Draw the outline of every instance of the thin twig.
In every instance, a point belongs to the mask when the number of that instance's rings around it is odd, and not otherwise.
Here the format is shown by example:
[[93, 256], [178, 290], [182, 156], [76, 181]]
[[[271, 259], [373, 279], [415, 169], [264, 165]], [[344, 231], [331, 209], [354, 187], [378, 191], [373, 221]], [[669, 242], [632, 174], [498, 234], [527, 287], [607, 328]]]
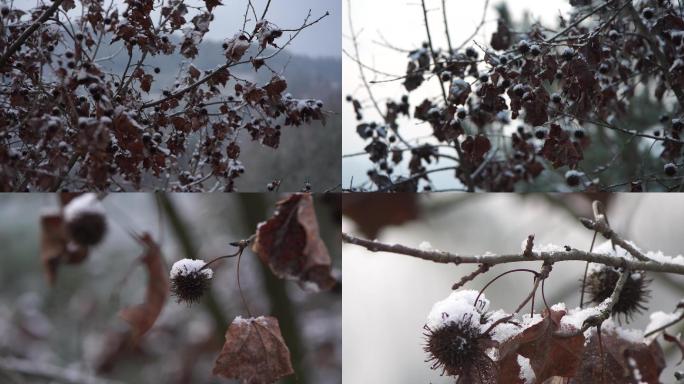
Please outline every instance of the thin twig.
[[[438, 57], [434, 48], [430, 30], [426, 7], [425, 0], [421, 0], [423, 14], [428, 44], [429, 49], [434, 63], [438, 63]], [[443, 84], [440, 77], [436, 77], [440, 84], [440, 87], [445, 104], [448, 105], [448, 100], [446, 92]]]
[[[445, 31], [445, 33], [450, 55], [453, 55], [454, 51], [453, 50], [448, 24], [448, 20], [446, 8], [446, 0], [442, 0], [442, 13]], [[485, 1], [488, 2], [489, 0]], [[486, 5], [485, 8], [486, 10]]]
[[472, 40], [477, 34], [485, 23], [486, 18], [487, 10], [489, 6], [489, 0], [486, 0], [485, 2], [481, 20], [474, 30], [471, 35], [460, 44], [456, 49], [456, 51], [460, 50]]

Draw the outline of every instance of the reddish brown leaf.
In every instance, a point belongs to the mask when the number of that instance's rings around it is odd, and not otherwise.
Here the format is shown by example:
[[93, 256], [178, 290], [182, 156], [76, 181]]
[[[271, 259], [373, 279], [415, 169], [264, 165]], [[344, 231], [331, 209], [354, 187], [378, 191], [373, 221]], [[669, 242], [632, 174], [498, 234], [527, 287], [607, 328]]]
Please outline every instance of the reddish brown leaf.
[[218, 85], [225, 86], [230, 77], [230, 73], [228, 69], [221, 69], [214, 72], [213, 72], [207, 83], [210, 86], [214, 86]]
[[229, 379], [236, 379], [245, 384], [266, 384], [273, 383], [283, 377], [294, 374], [289, 350], [282, 337], [278, 322], [275, 317], [263, 317], [245, 319], [238, 317], [232, 322], [226, 333], [226, 341], [215, 363], [213, 374], [222, 376]]
[[243, 99], [252, 105], [256, 105], [266, 94], [266, 92], [264, 89], [256, 87], [252, 84], [245, 88]]
[[147, 269], [148, 275], [148, 284], [144, 303], [122, 309], [119, 314], [122, 318], [130, 324], [132, 328], [132, 334], [133, 340], [137, 340], [151, 329], [162, 310], [168, 294], [169, 288], [168, 278], [159, 246], [154, 241], [149, 234], [144, 233], [140, 238], [141, 243], [147, 248], [141, 258]]
[[222, 5], [221, 0], [203, 0], [205, 1], [205, 5], [207, 8], [210, 13], [214, 7]]
[[58, 265], [63, 262], [72, 263], [79, 263], [85, 260], [88, 254], [87, 248], [79, 246], [69, 240], [62, 215], [58, 213], [53, 214], [44, 214], [41, 218], [41, 249], [40, 253], [47, 280], [50, 284], [54, 284], [56, 280]]
[[231, 142], [226, 148], [226, 153], [229, 159], [237, 159], [240, 155], [240, 153], [241, 149], [239, 145], [234, 142]]
[[552, 311], [546, 315], [543, 320], [526, 329], [518, 335], [502, 344], [500, 351], [502, 364], [517, 364], [517, 354], [529, 359], [538, 382], [543, 382], [547, 379], [555, 376], [568, 377], [574, 377], [581, 361], [584, 347], [584, 336], [580, 334], [570, 337], [561, 337], [555, 334], [559, 329], [561, 318], [565, 315], [565, 311]]
[[650, 344], [631, 342], [620, 337], [617, 333], [603, 329], [601, 333], [601, 346], [599, 346], [598, 334], [593, 331], [583, 355], [582, 362], [575, 378], [569, 382], [574, 383], [593, 383], [618, 384], [635, 382], [637, 369], [642, 383], [659, 383], [659, 376], [665, 366], [663, 352], [657, 342]]
[[196, 80], [198, 79], [201, 74], [201, 73], [195, 66], [191, 64], [188, 69], [188, 73], [189, 73], [191, 79]]
[[546, 110], [549, 100], [549, 96], [546, 90], [542, 86], [534, 89], [531, 99], [524, 101], [523, 105], [526, 111], [525, 118], [525, 122], [526, 122], [533, 126], [540, 126], [547, 122], [548, 118], [547, 110]]
[[562, 129], [559, 124], [552, 124], [549, 133], [549, 137], [545, 142], [539, 153], [545, 158], [553, 163], [551, 164], [556, 168], [560, 167], [564, 165], [568, 165], [573, 168], [576, 166], [579, 161], [583, 159], [583, 155], [581, 145], [572, 141], [567, 132]]
[[274, 76], [264, 88], [269, 96], [273, 98], [279, 97], [287, 88], [287, 83], [285, 79], [279, 76]]
[[149, 74], [144, 74], [146, 75], [143, 75], [140, 81], [141, 89], [144, 91], [149, 93], [153, 79], [153, 76]]
[[257, 236], [253, 246], [253, 251], [270, 267], [272, 272], [278, 277], [296, 279], [302, 284], [313, 283], [320, 289], [329, 289], [337, 282], [331, 275], [331, 260], [327, 249], [319, 234], [318, 224], [311, 194], [307, 193], [297, 193], [279, 202], [274, 216], [259, 226], [257, 232]]
[[485, 155], [491, 148], [491, 143], [489, 139], [483, 135], [478, 135], [474, 137], [469, 136], [461, 143], [461, 147], [471, 163], [475, 164], [479, 164], [483, 160]]

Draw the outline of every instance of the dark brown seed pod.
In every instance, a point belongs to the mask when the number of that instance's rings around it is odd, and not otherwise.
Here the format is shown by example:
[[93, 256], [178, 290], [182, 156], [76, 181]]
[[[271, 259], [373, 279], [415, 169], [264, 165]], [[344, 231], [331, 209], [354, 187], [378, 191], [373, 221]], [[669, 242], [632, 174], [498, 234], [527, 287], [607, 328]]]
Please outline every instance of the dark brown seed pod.
[[429, 357], [427, 361], [432, 363], [431, 369], [441, 369], [443, 374], [451, 376], [457, 376], [462, 374], [469, 366], [475, 362], [475, 355], [477, 355], [478, 349], [477, 339], [481, 336], [479, 323], [473, 323], [470, 316], [465, 316], [458, 321], [453, 321], [442, 327], [434, 330], [426, 326], [425, 331], [426, 343], [423, 350], [428, 353]]
[[210, 268], [205, 268], [205, 262], [201, 260], [184, 259], [175, 263], [172, 268], [170, 274], [170, 287], [172, 295], [176, 297], [178, 303], [184, 302], [189, 305], [193, 303], [198, 302], [203, 295], [210, 286], [210, 281], [213, 276], [213, 272]]
[[[617, 301], [613, 307], [612, 311], [612, 315], [618, 319], [622, 316], [624, 320], [630, 320], [635, 314], [647, 309], [644, 304], [649, 296], [648, 284], [652, 281], [642, 272], [632, 272], [628, 277]], [[600, 269], [593, 272], [588, 276], [585, 290], [590, 296], [591, 302], [598, 304], [610, 297], [618, 281], [620, 274], [615, 268], [605, 266]]]
[[64, 217], [68, 233], [71, 239], [78, 244], [84, 246], [93, 246], [99, 244], [107, 233], [107, 223], [104, 209], [95, 194], [88, 193], [77, 197], [64, 207]]

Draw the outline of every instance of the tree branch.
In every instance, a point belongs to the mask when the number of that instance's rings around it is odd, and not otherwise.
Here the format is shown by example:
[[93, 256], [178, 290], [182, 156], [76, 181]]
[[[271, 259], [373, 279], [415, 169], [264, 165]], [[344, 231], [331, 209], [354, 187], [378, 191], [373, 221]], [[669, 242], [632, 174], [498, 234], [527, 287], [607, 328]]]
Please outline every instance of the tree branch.
[[546, 252], [532, 252], [530, 258], [522, 253], [489, 256], [477, 255], [459, 255], [444, 251], [429, 251], [413, 248], [398, 244], [390, 244], [359, 238], [347, 233], [342, 233], [343, 242], [363, 247], [372, 252], [385, 252], [415, 257], [421, 259], [444, 264], [481, 264], [485, 263], [491, 266], [500, 264], [529, 261], [540, 261], [552, 263], [567, 261], [586, 261], [620, 268], [624, 267], [632, 270], [670, 273], [684, 275], [684, 264], [672, 263], [662, 263], [654, 261], [647, 261], [631, 260], [604, 254], [582, 251], [574, 248], [568, 251]]
[[55, 0], [52, 5], [19, 36], [10, 46], [2, 57], [0, 57], [0, 69], [2, 68], [13, 54], [20, 49], [21, 46], [25, 43], [29, 36], [45, 22], [59, 7], [64, 0]]

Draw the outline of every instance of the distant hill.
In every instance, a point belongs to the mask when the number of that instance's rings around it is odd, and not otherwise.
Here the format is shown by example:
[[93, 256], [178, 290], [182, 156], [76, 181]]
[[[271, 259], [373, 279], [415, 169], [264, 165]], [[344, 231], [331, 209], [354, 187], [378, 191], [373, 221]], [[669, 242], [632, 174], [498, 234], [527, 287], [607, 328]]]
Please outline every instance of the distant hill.
[[[326, 110], [333, 112], [329, 117], [326, 127], [319, 124], [284, 130], [278, 151], [265, 147], [258, 143], [242, 142], [243, 147], [241, 159], [248, 171], [238, 181], [237, 187], [241, 191], [264, 191], [266, 183], [275, 178], [282, 179], [281, 191], [300, 190], [306, 180], [311, 182], [316, 192], [334, 187], [341, 182], [341, 79], [341, 58], [314, 58], [298, 55], [291, 55], [285, 50], [268, 63], [274, 71], [282, 71], [288, 82], [288, 90], [295, 98], [313, 98], [323, 100]], [[173, 55], [150, 57], [145, 63], [150, 66], [146, 70], [150, 72], [154, 66], [162, 70], [156, 77], [148, 99], [158, 98], [162, 88], [172, 86], [182, 64], [191, 62], [178, 53]], [[213, 69], [225, 62], [221, 41], [204, 41], [199, 48], [199, 55], [191, 63], [201, 70]], [[117, 56], [109, 60], [98, 62], [102, 67], [115, 73], [121, 73], [125, 67], [128, 57], [125, 50], [120, 50], [121, 45], [117, 43], [110, 46], [102, 46], [98, 58], [104, 58], [119, 52]], [[262, 83], [268, 81], [272, 75], [268, 69], [263, 68], [257, 73], [247, 64], [230, 70], [238, 76]], [[134, 63], [141, 52], [134, 52]], [[231, 93], [231, 88], [227, 87], [226, 92]]]
[[[285, 50], [269, 61], [269, 65], [276, 71], [282, 71], [288, 81], [289, 87], [288, 91], [296, 97], [304, 96], [329, 101], [330, 108], [339, 112], [341, 99], [341, 58], [315, 58], [298, 55], [293, 55]], [[145, 62], [151, 67], [159, 67], [162, 71], [155, 78], [152, 91], [158, 91], [162, 87], [172, 85], [175, 80], [182, 63], [192, 63], [200, 70], [212, 69], [225, 63], [226, 59], [223, 53], [222, 42], [210, 40], [201, 42], [198, 56], [191, 61], [177, 53], [169, 56], [150, 56]], [[107, 57], [119, 52], [114, 58], [98, 63], [103, 67], [116, 73], [121, 73], [125, 67], [128, 59], [125, 50], [120, 50], [122, 44], [116, 43], [110, 46], [102, 45], [98, 58]], [[252, 78], [257, 81], [264, 82], [271, 78], [271, 74], [266, 68], [262, 68], [257, 75], [251, 66], [245, 65], [230, 70], [244, 78]], [[136, 50], [134, 54], [133, 63], [140, 56], [140, 52]], [[249, 50], [244, 57], [250, 57]], [[271, 51], [261, 56], [266, 56], [272, 53]], [[326, 99], [333, 96], [330, 100]]]

